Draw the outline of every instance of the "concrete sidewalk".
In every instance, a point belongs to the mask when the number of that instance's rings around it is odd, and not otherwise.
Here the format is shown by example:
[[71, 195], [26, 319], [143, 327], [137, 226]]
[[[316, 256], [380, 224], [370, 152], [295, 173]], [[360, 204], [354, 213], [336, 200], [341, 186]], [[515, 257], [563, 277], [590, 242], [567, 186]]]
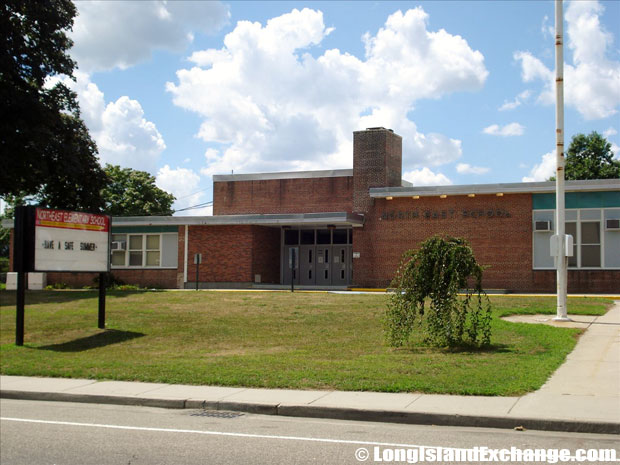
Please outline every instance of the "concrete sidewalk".
[[438, 425], [508, 428], [523, 427], [529, 429], [620, 434], [620, 302], [616, 302], [613, 308], [604, 316], [592, 319], [573, 352], [540, 390], [520, 397], [495, 397], [434, 395], [415, 393], [392, 393], [258, 389], [226, 387], [172, 385], [152, 383], [4, 376], [0, 376], [0, 397], [4, 398], [137, 405], [172, 408], [197, 408], [240, 411], [276, 415]]

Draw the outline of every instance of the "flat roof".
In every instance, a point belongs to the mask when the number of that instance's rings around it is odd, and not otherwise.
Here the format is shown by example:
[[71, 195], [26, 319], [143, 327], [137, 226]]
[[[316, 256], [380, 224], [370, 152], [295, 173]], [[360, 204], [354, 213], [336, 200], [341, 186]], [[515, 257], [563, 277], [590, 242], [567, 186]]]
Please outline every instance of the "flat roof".
[[[257, 225], [274, 227], [291, 226], [325, 226], [329, 225], [358, 227], [363, 226], [364, 216], [359, 214], [344, 212], [323, 212], [317, 213], [271, 214], [220, 215], [214, 216], [146, 216], [112, 217], [112, 226], [122, 226], [126, 227], [137, 226], [170, 226], [193, 225]], [[5, 219], [1, 221], [3, 227], [10, 228], [14, 227], [12, 219]]]
[[[510, 183], [436, 186], [393, 187], [373, 188], [368, 189], [371, 198], [404, 197], [418, 196], [423, 197], [445, 195], [493, 194], [540, 193], [553, 193], [557, 189], [554, 181], [548, 182]], [[566, 192], [611, 191], [620, 190], [620, 180], [610, 179], [606, 180], [588, 180], [566, 181], [565, 188]]]
[[213, 175], [213, 182], [244, 181], [273, 180], [282, 179], [314, 178], [335, 177], [348, 177], [353, 176], [353, 169], [339, 169], [337, 170], [298, 171], [286, 172], [258, 173], [242, 174], [218, 175]]

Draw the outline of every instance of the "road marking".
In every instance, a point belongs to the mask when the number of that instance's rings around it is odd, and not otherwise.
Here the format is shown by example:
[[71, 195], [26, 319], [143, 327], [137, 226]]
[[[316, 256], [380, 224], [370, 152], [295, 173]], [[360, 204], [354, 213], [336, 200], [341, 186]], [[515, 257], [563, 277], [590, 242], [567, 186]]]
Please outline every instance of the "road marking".
[[320, 438], [289, 436], [270, 435], [243, 433], [209, 431], [184, 429], [162, 428], [117, 425], [90, 423], [85, 423], [28, 419], [8, 417], [0, 417], [0, 420], [4, 421], [69, 426], [99, 428], [140, 431], [195, 434], [249, 438], [317, 442], [342, 444], [365, 445], [371, 445], [391, 447], [436, 449], [465, 450], [468, 449], [461, 448], [438, 446], [427, 446], [411, 444], [389, 443], [366, 441]]

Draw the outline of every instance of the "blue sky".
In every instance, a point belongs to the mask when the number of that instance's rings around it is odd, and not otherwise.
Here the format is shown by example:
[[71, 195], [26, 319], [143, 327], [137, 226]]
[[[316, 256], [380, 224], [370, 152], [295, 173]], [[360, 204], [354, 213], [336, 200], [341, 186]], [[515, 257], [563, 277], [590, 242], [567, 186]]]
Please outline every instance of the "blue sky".
[[[553, 1], [307, 2], [76, 2], [79, 13], [72, 36], [75, 43], [72, 54], [80, 66], [73, 87], [78, 93], [84, 118], [99, 147], [101, 161], [148, 171], [156, 176], [158, 185], [176, 195], [178, 209], [211, 201], [212, 174], [346, 168], [352, 166], [352, 131], [372, 126], [391, 127], [403, 137], [403, 177], [417, 185], [494, 183], [543, 180], [552, 174], [555, 124], [554, 93], [554, 5]], [[566, 137], [595, 130], [608, 136], [618, 157], [620, 92], [620, 1], [578, 2], [564, 2], [565, 22]], [[204, 207], [187, 213], [210, 214]]]

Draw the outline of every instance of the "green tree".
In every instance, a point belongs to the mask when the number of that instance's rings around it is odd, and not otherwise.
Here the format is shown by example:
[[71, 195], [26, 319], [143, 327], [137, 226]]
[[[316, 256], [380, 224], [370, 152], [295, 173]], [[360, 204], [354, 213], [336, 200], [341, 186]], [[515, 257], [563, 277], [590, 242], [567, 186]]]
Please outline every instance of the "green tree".
[[[401, 346], [405, 344], [416, 326], [422, 330], [425, 342], [438, 346], [485, 345], [490, 343], [490, 328], [491, 312], [489, 300], [482, 289], [482, 279], [483, 267], [477, 263], [472, 250], [464, 239], [450, 237], [446, 238], [435, 236], [422, 242], [419, 249], [406, 251], [392, 284], [395, 289], [390, 296], [387, 310], [384, 321], [387, 341], [391, 346]], [[457, 295], [461, 290], [465, 295], [461, 298]], [[467, 284], [473, 282], [473, 290]]]
[[81, 119], [76, 94], [59, 81], [52, 86], [49, 79], [58, 76], [72, 76], [75, 65], [67, 53], [73, 43], [65, 33], [72, 28], [76, 8], [70, 0], [48, 0], [41, 2], [30, 0], [6, 0], [0, 8], [0, 37], [3, 45], [0, 51], [0, 156], [2, 167], [0, 171], [0, 196], [33, 197], [44, 205], [50, 207], [98, 211], [103, 205], [99, 193], [106, 180], [96, 158], [96, 147]]
[[105, 202], [105, 213], [115, 216], [137, 216], [160, 215], [172, 215], [174, 211], [172, 207], [176, 197], [155, 186], [155, 178], [147, 172], [135, 170], [114, 165], [107, 164], [104, 169], [108, 182], [102, 191], [102, 196]]
[[611, 144], [602, 136], [596, 132], [593, 132], [588, 135], [578, 134], [573, 137], [566, 156], [565, 179], [572, 180], [601, 179], [620, 179], [620, 161], [613, 158], [613, 153], [611, 149]]

